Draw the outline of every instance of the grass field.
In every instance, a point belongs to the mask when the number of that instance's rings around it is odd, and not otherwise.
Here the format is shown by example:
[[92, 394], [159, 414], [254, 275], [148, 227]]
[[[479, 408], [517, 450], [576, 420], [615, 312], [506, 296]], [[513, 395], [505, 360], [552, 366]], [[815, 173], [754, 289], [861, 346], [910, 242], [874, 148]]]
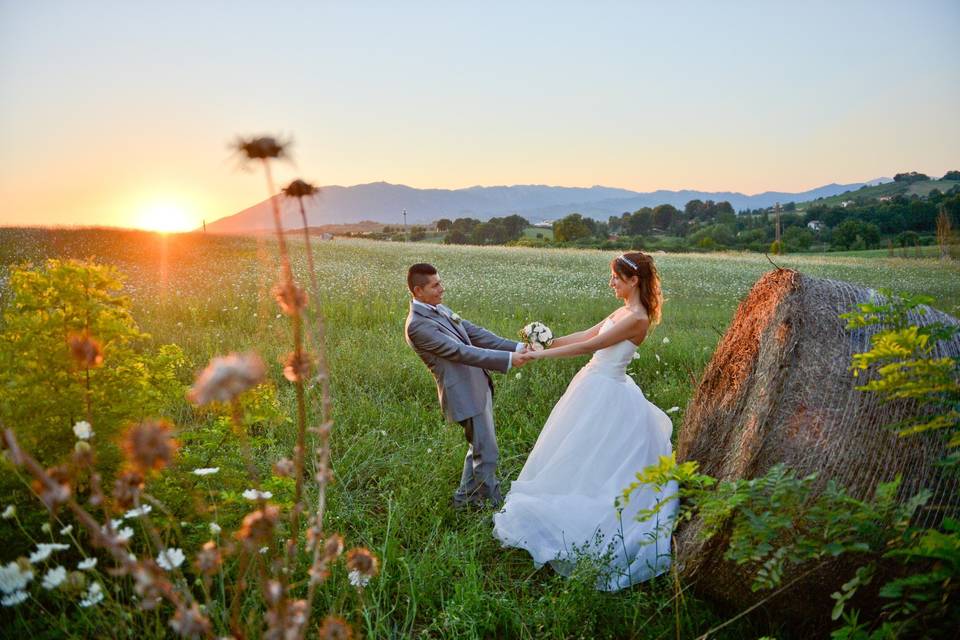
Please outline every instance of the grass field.
[[[437, 265], [447, 289], [446, 303], [463, 316], [509, 338], [527, 321], [542, 320], [559, 335], [593, 325], [617, 306], [607, 286], [609, 252], [461, 247], [426, 244], [335, 240], [316, 247], [335, 401], [333, 464], [337, 480], [331, 491], [327, 527], [341, 532], [350, 544], [365, 544], [380, 555], [383, 570], [359, 601], [341, 577], [327, 586], [318, 604], [347, 616], [368, 637], [668, 638], [696, 636], [725, 618], [714, 607], [687, 594], [677, 605], [668, 576], [614, 595], [593, 591], [589, 574], [561, 580], [548, 569], [535, 570], [525, 552], [500, 549], [491, 536], [490, 514], [453, 512], [449, 504], [466, 449], [461, 431], [441, 421], [434, 382], [401, 335], [408, 304], [404, 272], [410, 263], [426, 260]], [[189, 359], [184, 383], [214, 355], [256, 348], [270, 365], [283, 408], [292, 416], [293, 394], [281, 375], [279, 359], [289, 348], [289, 325], [278, 315], [269, 291], [276, 278], [275, 244], [267, 240], [195, 235], [161, 235], [123, 231], [0, 229], [0, 306], [8, 303], [6, 284], [11, 265], [50, 257], [91, 259], [120, 268], [139, 323], [156, 344], [177, 343]], [[752, 254], [657, 254], [666, 299], [663, 322], [641, 347], [629, 370], [650, 400], [662, 408], [681, 406], [672, 416], [678, 429], [694, 385], [738, 303], [756, 279], [772, 267], [765, 257]], [[584, 359], [537, 363], [497, 379], [496, 411], [504, 480], [515, 478], [554, 402]], [[928, 260], [831, 256], [781, 256], [777, 262], [813, 275], [934, 296], [937, 308], [960, 315], [960, 266]], [[212, 426], [179, 398], [167, 410], [185, 435], [182, 467], [167, 473], [185, 473], [196, 465], [200, 452], [190, 450], [190, 433]], [[281, 422], [255, 452], [262, 469], [292, 449], [292, 432]], [[242, 471], [239, 451], [229, 442], [209, 465]], [[718, 637], [756, 637], [770, 631], [745, 622], [725, 628]], [[49, 632], [44, 619], [14, 619], [4, 610], [18, 634]], [[19, 533], [0, 522], [0, 538], [8, 549], [17, 549]], [[305, 275], [303, 246], [292, 240], [295, 272]], [[205, 522], [190, 522], [186, 527], [201, 537]], [[16, 558], [5, 550], [0, 563]], [[59, 615], [78, 615], [74, 608]]]

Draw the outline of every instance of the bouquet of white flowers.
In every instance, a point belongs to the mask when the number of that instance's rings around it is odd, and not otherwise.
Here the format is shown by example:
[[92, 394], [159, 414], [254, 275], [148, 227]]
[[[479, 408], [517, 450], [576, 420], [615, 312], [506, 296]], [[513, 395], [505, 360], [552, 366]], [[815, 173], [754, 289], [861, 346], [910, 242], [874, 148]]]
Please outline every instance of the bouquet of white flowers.
[[550, 346], [554, 340], [554, 336], [550, 328], [538, 321], [526, 325], [520, 330], [519, 335], [528, 346], [533, 350], [538, 351]]

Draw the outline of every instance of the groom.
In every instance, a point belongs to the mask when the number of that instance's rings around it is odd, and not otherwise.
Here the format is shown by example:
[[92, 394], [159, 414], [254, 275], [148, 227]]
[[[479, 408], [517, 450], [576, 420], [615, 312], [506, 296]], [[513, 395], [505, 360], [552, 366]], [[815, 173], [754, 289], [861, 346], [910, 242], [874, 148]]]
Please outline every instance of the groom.
[[496, 472], [498, 453], [492, 407], [493, 384], [487, 370], [506, 372], [512, 367], [522, 367], [529, 359], [523, 344], [502, 338], [461, 318], [442, 304], [444, 289], [436, 269], [431, 264], [419, 263], [409, 267], [407, 279], [408, 287], [413, 297], [405, 326], [406, 340], [428, 367], [436, 380], [441, 408], [448, 420], [459, 423], [464, 429], [469, 446], [465, 460], [460, 484], [453, 497], [454, 507], [481, 506], [487, 498], [498, 509], [502, 501]]

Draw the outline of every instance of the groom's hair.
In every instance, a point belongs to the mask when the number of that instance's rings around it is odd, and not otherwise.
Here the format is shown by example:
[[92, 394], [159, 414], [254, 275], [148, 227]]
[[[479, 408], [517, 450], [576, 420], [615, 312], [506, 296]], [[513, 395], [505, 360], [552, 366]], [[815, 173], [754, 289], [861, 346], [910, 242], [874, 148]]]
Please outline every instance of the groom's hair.
[[438, 273], [436, 268], [432, 265], [427, 263], [418, 263], [411, 266], [408, 271], [407, 280], [408, 287], [411, 293], [414, 293], [414, 288], [418, 286], [422, 287], [429, 281], [429, 277]]

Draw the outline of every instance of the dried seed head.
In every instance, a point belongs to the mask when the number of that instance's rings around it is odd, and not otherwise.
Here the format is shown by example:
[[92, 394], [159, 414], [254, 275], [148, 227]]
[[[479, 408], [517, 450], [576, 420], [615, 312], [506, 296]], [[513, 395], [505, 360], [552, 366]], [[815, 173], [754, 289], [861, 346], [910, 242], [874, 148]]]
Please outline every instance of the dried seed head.
[[146, 420], [128, 427], [123, 437], [123, 446], [129, 462], [144, 474], [161, 469], [171, 462], [174, 457], [179, 445], [172, 437], [172, 426], [164, 420]]
[[274, 463], [273, 468], [274, 474], [280, 477], [289, 477], [293, 475], [295, 468], [294, 462], [287, 458], [283, 458]]
[[55, 512], [59, 506], [67, 501], [71, 495], [71, 479], [68, 469], [63, 466], [55, 466], [46, 470], [46, 475], [51, 482], [47, 482], [37, 479], [33, 480], [32, 485], [33, 490], [50, 510]]
[[291, 382], [297, 382], [302, 381], [309, 377], [313, 364], [311, 357], [306, 353], [302, 351], [296, 351], [289, 354], [284, 364], [284, 377]]
[[362, 577], [371, 578], [377, 575], [379, 570], [377, 558], [366, 548], [358, 547], [348, 551], [346, 562], [347, 569], [350, 571], [357, 571]]
[[288, 315], [292, 315], [299, 314], [301, 310], [305, 308], [307, 304], [307, 295], [305, 290], [299, 287], [294, 282], [282, 282], [275, 285], [272, 292], [282, 312]]
[[169, 622], [170, 627], [183, 638], [195, 638], [208, 635], [210, 633], [211, 627], [209, 620], [202, 614], [196, 602], [188, 606], [180, 604], [174, 616]]
[[312, 184], [304, 181], [301, 179], [296, 179], [283, 189], [284, 196], [291, 198], [311, 197], [320, 191], [320, 189]]
[[70, 349], [71, 355], [77, 364], [82, 367], [89, 368], [100, 366], [103, 361], [102, 349], [99, 342], [89, 336], [87, 332], [80, 334], [74, 334], [68, 337], [68, 345]]
[[129, 509], [133, 507], [138, 500], [144, 486], [144, 476], [140, 471], [133, 469], [124, 471], [116, 478], [112, 495], [118, 506], [123, 509]]
[[155, 608], [159, 604], [161, 597], [158, 584], [164, 582], [166, 578], [162, 571], [151, 558], [137, 562], [132, 574], [134, 579], [134, 586], [136, 594], [141, 598], [140, 607], [147, 610]]
[[215, 542], [208, 540], [197, 554], [196, 561], [196, 566], [199, 572], [204, 575], [212, 575], [217, 573], [222, 562], [222, 556]]
[[240, 354], [232, 353], [226, 356], [213, 358], [208, 365], [196, 378], [194, 385], [188, 393], [188, 400], [197, 405], [204, 405], [214, 402], [229, 402], [245, 391], [263, 382], [266, 374], [266, 367], [262, 359], [255, 353]]
[[334, 534], [325, 540], [323, 550], [323, 557], [326, 562], [332, 562], [338, 558], [342, 553], [344, 549], [344, 542], [342, 537], [338, 534]]
[[264, 634], [264, 640], [294, 640], [301, 637], [303, 629], [307, 621], [307, 608], [305, 600], [288, 601], [282, 613], [278, 608], [271, 607], [266, 614], [267, 629]]
[[274, 530], [279, 517], [279, 508], [272, 505], [267, 505], [244, 517], [240, 530], [236, 533], [236, 537], [241, 540], [248, 550], [255, 550], [272, 541]]
[[351, 640], [353, 636], [352, 630], [346, 622], [341, 618], [334, 616], [327, 616], [319, 627], [317, 637], [320, 640]]
[[238, 138], [235, 144], [236, 149], [241, 153], [245, 155], [247, 159], [256, 160], [263, 160], [273, 158], [282, 158], [285, 154], [285, 147], [290, 143], [278, 141], [276, 138], [266, 136], [247, 139], [243, 138]]

